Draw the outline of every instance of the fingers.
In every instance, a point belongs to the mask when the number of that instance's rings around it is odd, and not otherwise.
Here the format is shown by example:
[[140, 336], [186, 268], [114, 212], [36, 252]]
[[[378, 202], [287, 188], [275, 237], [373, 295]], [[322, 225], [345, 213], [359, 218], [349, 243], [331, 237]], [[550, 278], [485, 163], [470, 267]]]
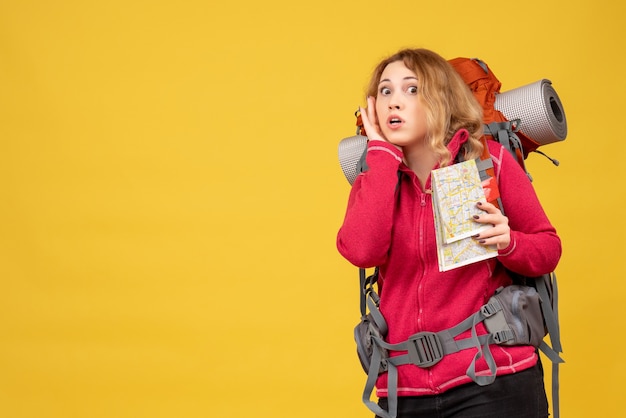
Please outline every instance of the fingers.
[[[368, 96], [367, 101], [367, 108], [368, 118], [371, 122], [371, 124], [376, 126], [377, 129], [379, 127], [378, 120], [376, 113], [376, 100], [373, 96]], [[379, 129], [376, 130], [379, 131]]]
[[501, 211], [494, 205], [488, 202], [483, 202], [479, 201], [476, 205], [480, 209], [490, 214], [501, 214]]
[[494, 237], [486, 238], [476, 238], [478, 243], [484, 246], [495, 246], [498, 250], [502, 250], [507, 248], [510, 244], [510, 235], [499, 235]]
[[483, 224], [490, 224], [494, 226], [472, 237], [475, 239], [481, 244], [487, 246], [494, 245], [499, 249], [505, 249], [510, 243], [510, 228], [508, 224], [508, 219], [498, 208], [491, 204], [486, 202], [478, 202], [476, 206], [485, 211], [485, 214], [477, 215], [474, 216], [474, 221]]
[[483, 203], [478, 206], [486, 212], [486, 213], [473, 216], [473, 220], [478, 223], [485, 224], [490, 224], [496, 227], [502, 226], [504, 228], [498, 228], [508, 230], [508, 218], [501, 213], [501, 211], [494, 206], [488, 203]]
[[497, 207], [490, 203], [486, 202], [480, 202], [480, 201], [476, 203], [477, 207], [485, 212], [484, 214], [476, 215], [473, 216], [474, 221], [484, 224], [489, 224], [496, 225], [504, 223], [508, 225], [508, 218], [505, 217]]
[[510, 230], [507, 225], [500, 225], [496, 225], [492, 228], [483, 231], [477, 234], [472, 237], [480, 244], [484, 246], [495, 246], [499, 250], [507, 248], [510, 244], [511, 240], [510, 234]]
[[385, 141], [378, 124], [375, 107], [375, 98], [370, 96], [367, 99], [367, 108], [360, 107], [359, 110], [361, 114], [361, 117], [368, 139], [372, 140], [376, 140]]

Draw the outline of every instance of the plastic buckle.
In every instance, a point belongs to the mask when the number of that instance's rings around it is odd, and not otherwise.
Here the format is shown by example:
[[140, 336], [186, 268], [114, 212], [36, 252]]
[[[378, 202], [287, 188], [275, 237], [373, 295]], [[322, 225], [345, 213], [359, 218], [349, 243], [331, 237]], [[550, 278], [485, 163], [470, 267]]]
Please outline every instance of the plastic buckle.
[[481, 313], [487, 318], [493, 315], [502, 310], [502, 308], [500, 304], [497, 300], [493, 299], [492, 298], [489, 302], [481, 307]]
[[420, 332], [409, 337], [408, 352], [409, 359], [411, 363], [419, 367], [424, 368], [429, 367], [439, 362], [444, 356], [443, 348], [438, 335], [432, 332]]
[[505, 329], [505, 330], [498, 331], [492, 334], [492, 340], [497, 344], [504, 344], [514, 339], [515, 337], [514, 333], [509, 329]]

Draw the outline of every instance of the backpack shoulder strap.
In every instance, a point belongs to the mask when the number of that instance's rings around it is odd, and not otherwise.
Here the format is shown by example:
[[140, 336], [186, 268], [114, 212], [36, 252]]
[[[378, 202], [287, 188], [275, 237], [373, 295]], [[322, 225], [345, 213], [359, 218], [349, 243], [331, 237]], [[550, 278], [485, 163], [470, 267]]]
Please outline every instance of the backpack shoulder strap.
[[520, 124], [520, 120], [512, 120], [514, 121], [493, 122], [484, 125], [484, 134], [490, 136], [504, 147], [517, 161], [532, 181], [526, 169], [524, 160], [525, 160], [524, 148], [518, 134]]

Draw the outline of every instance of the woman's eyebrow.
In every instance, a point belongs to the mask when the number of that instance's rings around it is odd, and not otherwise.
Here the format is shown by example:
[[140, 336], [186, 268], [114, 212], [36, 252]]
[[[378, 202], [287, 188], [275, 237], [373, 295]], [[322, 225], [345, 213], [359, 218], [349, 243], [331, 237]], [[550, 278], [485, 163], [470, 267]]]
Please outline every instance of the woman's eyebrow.
[[[413, 80], [417, 81], [418, 80], [417, 77], [413, 76], [406, 76], [408, 77], [404, 77], [403, 80]], [[384, 82], [391, 82], [391, 80], [389, 79], [383, 79], [379, 81], [379, 85], [380, 84]]]

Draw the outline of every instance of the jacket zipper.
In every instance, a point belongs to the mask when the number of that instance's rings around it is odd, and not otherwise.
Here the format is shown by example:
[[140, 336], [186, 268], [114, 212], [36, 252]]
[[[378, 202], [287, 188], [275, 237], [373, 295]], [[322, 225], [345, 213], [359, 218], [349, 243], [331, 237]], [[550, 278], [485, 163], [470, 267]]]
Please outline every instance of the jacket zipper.
[[[415, 187], [420, 196], [420, 204], [418, 220], [418, 249], [420, 258], [422, 262], [422, 266], [424, 266], [425, 259], [424, 255], [425, 251], [424, 234], [425, 236], [424, 219], [424, 212], [426, 205], [426, 193], [422, 191], [420, 187], [416, 183]], [[422, 297], [422, 284], [425, 274], [425, 269], [422, 268], [421, 276], [419, 279], [417, 291], [418, 291], [418, 304]], [[422, 306], [421, 302], [418, 311], [418, 316], [417, 320], [418, 326], [418, 331], [423, 331], [422, 320]]]
[[[431, 193], [429, 189], [422, 191], [421, 187], [417, 189], [420, 196], [419, 219], [418, 224], [419, 238], [418, 245], [420, 257], [422, 262], [423, 267], [425, 264], [425, 224], [424, 226], [425, 218], [425, 212], [427, 204], [426, 199], [426, 195]], [[418, 325], [418, 331], [425, 331], [423, 325], [422, 317], [423, 311], [421, 300], [422, 300], [423, 286], [423, 280], [425, 276], [426, 269], [422, 267], [422, 273], [420, 278], [417, 291], [418, 291], [418, 302], [420, 306], [418, 310], [418, 317], [417, 321]], [[428, 383], [431, 389], [434, 389], [433, 378], [433, 373], [429, 368], [428, 373]]]

